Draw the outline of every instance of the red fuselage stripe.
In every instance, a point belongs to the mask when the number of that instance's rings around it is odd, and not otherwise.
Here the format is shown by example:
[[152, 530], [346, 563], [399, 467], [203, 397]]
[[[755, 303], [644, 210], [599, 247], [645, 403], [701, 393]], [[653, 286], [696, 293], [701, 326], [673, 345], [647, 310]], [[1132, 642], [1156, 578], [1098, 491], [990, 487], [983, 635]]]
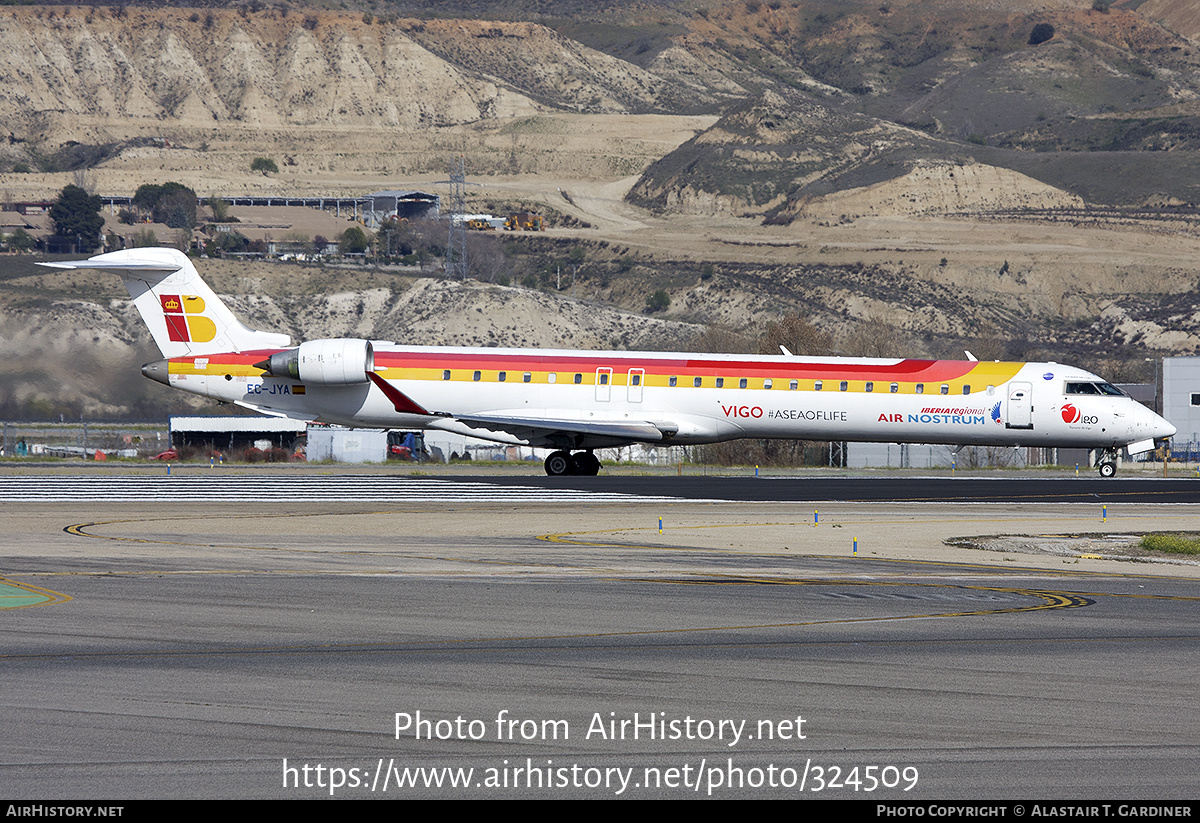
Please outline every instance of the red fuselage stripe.
[[[591, 373], [602, 368], [622, 372], [634, 369], [657, 375], [699, 376], [796, 378], [834, 380], [839, 379], [916, 382], [941, 382], [958, 379], [971, 372], [975, 364], [969, 361], [954, 361], [905, 359], [889, 365], [837, 362], [797, 362], [782, 358], [731, 360], [668, 358], [649, 358], [619, 355], [599, 357], [591, 354], [584, 356], [541, 355], [524, 353], [502, 354], [456, 352], [375, 351], [377, 367], [397, 369], [430, 369]], [[251, 352], [206, 354], [210, 368], [221, 365], [244, 366], [259, 362], [279, 350], [259, 350]], [[177, 358], [184, 363], [194, 358]]]

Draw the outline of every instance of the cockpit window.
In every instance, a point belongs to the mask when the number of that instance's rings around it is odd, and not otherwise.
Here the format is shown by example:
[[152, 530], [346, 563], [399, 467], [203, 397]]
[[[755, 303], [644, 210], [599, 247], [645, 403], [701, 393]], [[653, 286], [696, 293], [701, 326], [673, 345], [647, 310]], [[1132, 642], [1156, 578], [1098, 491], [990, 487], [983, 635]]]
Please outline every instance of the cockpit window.
[[1065, 393], [1069, 395], [1093, 395], [1124, 396], [1125, 393], [1116, 387], [1108, 383], [1076, 382], [1067, 382], [1065, 385]]

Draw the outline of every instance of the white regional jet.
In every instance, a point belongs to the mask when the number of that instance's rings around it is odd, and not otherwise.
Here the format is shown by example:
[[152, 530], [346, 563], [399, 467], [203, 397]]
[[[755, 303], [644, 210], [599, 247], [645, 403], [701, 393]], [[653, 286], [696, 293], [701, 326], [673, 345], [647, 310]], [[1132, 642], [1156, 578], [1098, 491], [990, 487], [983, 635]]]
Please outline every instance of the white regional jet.
[[163, 384], [272, 415], [361, 427], [438, 429], [499, 442], [555, 449], [545, 461], [547, 474], [595, 475], [601, 466], [593, 450], [636, 443], [699, 444], [743, 438], [773, 438], [1003, 446], [1080, 447], [1097, 450], [1100, 475], [1113, 476], [1120, 448], [1142, 453], [1176, 432], [1173, 425], [1094, 374], [1058, 363], [1035, 363], [744, 355], [410, 346], [360, 339], [311, 340], [293, 348], [287, 335], [254, 330], [243, 325], [199, 276], [188, 257], [174, 249], [140, 248], [43, 266], [117, 271], [165, 359], [144, 365], [143, 374]]

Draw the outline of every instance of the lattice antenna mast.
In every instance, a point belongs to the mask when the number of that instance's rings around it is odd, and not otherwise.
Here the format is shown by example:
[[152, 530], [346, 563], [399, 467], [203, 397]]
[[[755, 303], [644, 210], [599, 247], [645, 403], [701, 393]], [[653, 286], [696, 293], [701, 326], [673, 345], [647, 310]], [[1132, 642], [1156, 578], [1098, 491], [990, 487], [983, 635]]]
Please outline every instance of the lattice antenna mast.
[[465, 171], [465, 158], [460, 154], [456, 171], [452, 172], [450, 178], [450, 190], [451, 212], [445, 264], [446, 276], [465, 280], [468, 276], [468, 263], [466, 234]]

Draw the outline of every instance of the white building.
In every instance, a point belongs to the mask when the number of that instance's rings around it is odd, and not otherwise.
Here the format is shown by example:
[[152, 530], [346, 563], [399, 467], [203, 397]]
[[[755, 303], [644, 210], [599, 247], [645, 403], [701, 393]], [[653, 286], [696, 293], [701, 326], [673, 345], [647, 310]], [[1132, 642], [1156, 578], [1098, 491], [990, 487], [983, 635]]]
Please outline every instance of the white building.
[[1184, 452], [1200, 452], [1200, 356], [1163, 358], [1163, 416], [1178, 429], [1172, 440], [1172, 456], [1183, 457]]

